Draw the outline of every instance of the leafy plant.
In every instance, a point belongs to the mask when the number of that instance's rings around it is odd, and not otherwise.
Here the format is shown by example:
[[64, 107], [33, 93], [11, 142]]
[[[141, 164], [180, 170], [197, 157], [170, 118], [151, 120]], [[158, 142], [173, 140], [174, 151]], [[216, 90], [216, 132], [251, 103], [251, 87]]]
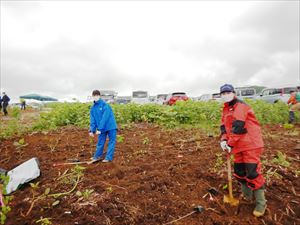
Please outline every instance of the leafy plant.
[[88, 199], [94, 191], [93, 189], [87, 189], [83, 191], [84, 192], [78, 191], [76, 193], [76, 195], [80, 197], [83, 197], [84, 199]]
[[35, 222], [38, 223], [42, 225], [51, 225], [52, 224], [51, 219], [52, 218], [46, 218], [40, 217], [40, 219]]
[[110, 186], [106, 188], [106, 190], [108, 193], [112, 193], [113, 192], [113, 188]]
[[76, 188], [81, 178], [84, 174], [84, 172], [83, 172], [86, 168], [82, 166], [76, 165], [71, 170], [70, 174], [66, 174], [62, 176], [67, 177], [70, 183], [74, 185], [73, 186], [69, 191], [57, 193], [50, 194], [47, 196], [57, 198], [71, 194]]
[[21, 110], [18, 108], [14, 107], [13, 109], [12, 107], [12, 112], [11, 113], [12, 117], [16, 119], [20, 119], [21, 114]]
[[224, 154], [222, 153], [217, 153], [215, 154], [216, 158], [216, 159], [212, 169], [213, 172], [217, 173], [221, 170], [225, 163], [224, 159], [223, 161]]
[[143, 144], [146, 145], [147, 145], [151, 142], [150, 141], [148, 137], [145, 137], [143, 140]]
[[22, 139], [19, 139], [19, 141], [15, 141], [13, 144], [16, 148], [17, 149], [23, 148], [24, 147], [28, 145], [28, 143], [25, 143], [25, 139], [24, 138], [20, 138]]
[[1, 174], [0, 175], [0, 181], [4, 184], [0, 184], [0, 195], [1, 193], [0, 199], [1, 197], [3, 201], [3, 205], [1, 205], [0, 218], [0, 224], [5, 224], [7, 218], [7, 214], [11, 211], [11, 207], [9, 205], [13, 198], [12, 196], [2, 196], [2, 192], [4, 194], [6, 194], [6, 187], [9, 181], [9, 176], [8, 176]]
[[285, 154], [280, 151], [277, 151], [277, 153], [274, 159], [273, 158], [271, 162], [275, 164], [277, 164], [284, 167], [288, 167], [290, 166], [290, 162], [288, 162], [286, 158], [287, 158]]
[[292, 124], [285, 123], [283, 126], [284, 129], [290, 129], [294, 128], [294, 125]]
[[120, 135], [117, 135], [117, 142], [119, 143], [123, 143], [124, 141], [124, 136]]
[[52, 154], [55, 150], [60, 140], [61, 139], [56, 139], [53, 143], [49, 143], [48, 146], [50, 149], [50, 151]]

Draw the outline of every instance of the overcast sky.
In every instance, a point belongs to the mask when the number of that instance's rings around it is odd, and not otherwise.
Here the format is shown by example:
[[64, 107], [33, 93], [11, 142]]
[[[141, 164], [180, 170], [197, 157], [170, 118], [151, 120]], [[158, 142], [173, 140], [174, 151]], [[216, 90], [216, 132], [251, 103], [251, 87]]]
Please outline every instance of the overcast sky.
[[290, 85], [299, 85], [299, 1], [147, 1], [1, 1], [1, 89], [15, 99], [21, 94], [38, 93], [60, 98], [76, 97], [83, 100], [94, 89], [118, 91], [119, 95], [130, 95], [133, 90], [147, 90], [152, 95], [177, 91], [186, 91], [189, 96], [198, 96], [204, 93], [216, 92], [223, 83], [231, 83], [235, 86], [262, 85], [270, 87]]

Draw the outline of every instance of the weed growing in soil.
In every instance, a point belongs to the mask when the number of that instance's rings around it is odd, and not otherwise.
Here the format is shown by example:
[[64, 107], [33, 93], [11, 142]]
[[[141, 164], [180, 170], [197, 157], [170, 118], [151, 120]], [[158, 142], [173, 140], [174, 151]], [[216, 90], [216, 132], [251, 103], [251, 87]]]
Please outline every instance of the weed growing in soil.
[[19, 139], [19, 141], [15, 141], [13, 144], [16, 148], [17, 150], [22, 148], [28, 145], [28, 143], [25, 143], [25, 139], [24, 138], [20, 138], [22, 139]]
[[68, 195], [72, 193], [76, 188], [81, 178], [84, 174], [84, 172], [83, 172], [86, 168], [82, 166], [76, 165], [76, 166], [72, 168], [70, 173], [68, 174], [62, 175], [64, 176], [59, 179], [63, 179], [61, 178], [65, 179], [63, 180], [70, 184], [73, 184], [73, 188], [70, 190], [66, 192], [56, 193], [48, 195], [49, 197], [60, 198], [60, 197]]
[[294, 127], [294, 125], [292, 124], [285, 123], [283, 126], [284, 129], [293, 129]]
[[145, 137], [143, 140], [143, 144], [146, 145], [147, 145], [151, 142], [150, 141], [148, 137]]
[[275, 164], [277, 164], [284, 167], [288, 167], [290, 166], [290, 162], [288, 162], [286, 158], [287, 158], [285, 154], [280, 151], [277, 151], [277, 153], [275, 157], [271, 162]]
[[282, 176], [281, 175], [277, 173], [277, 169], [269, 168], [271, 169], [267, 170], [265, 174], [266, 184], [269, 185], [272, 181], [277, 180], [281, 180], [282, 178]]
[[107, 187], [106, 190], [108, 193], [112, 193], [113, 192], [113, 188], [111, 187]]
[[46, 218], [40, 217], [40, 219], [35, 222], [41, 225], [51, 225], [52, 224], [51, 219], [52, 218]]
[[124, 136], [120, 135], [117, 135], [117, 142], [119, 143], [123, 143], [124, 141]]
[[87, 189], [82, 192], [80, 191], [75, 192], [77, 193], [75, 194], [79, 197], [83, 197], [85, 199], [89, 199], [89, 198], [94, 191], [93, 189]]
[[[1, 206], [0, 217], [0, 224], [5, 224], [7, 218], [7, 214], [11, 211], [11, 207], [9, 206], [9, 202], [14, 198], [11, 196], [3, 196], [3, 201], [4, 205]], [[4, 183], [2, 184], [0, 184], [0, 187], [1, 193], [6, 194], [6, 187], [9, 181], [9, 176], [8, 176], [1, 174], [0, 177], [0, 183]]]
[[224, 154], [222, 153], [217, 153], [215, 154], [216, 158], [215, 163], [213, 166], [212, 171], [215, 173], [219, 173], [222, 168], [224, 167], [225, 161], [223, 160], [224, 156]]

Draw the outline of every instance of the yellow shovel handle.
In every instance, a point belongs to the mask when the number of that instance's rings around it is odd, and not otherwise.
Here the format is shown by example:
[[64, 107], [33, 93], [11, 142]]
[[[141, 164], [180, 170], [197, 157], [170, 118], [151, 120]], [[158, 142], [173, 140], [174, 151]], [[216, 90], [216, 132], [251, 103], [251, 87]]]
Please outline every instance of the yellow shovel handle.
[[232, 180], [231, 165], [230, 154], [227, 154], [227, 162], [228, 178], [228, 183], [229, 197], [232, 198], [233, 198], [232, 187]]

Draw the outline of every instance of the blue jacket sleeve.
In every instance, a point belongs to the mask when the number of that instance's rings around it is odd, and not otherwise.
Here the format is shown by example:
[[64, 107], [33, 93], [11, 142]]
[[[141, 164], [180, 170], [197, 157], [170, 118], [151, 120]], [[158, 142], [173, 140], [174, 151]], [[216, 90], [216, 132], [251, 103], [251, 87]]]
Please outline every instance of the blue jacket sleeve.
[[99, 125], [98, 129], [102, 132], [103, 132], [106, 124], [109, 118], [110, 114], [110, 108], [107, 104], [104, 108], [104, 112], [100, 122]]
[[95, 133], [96, 131], [96, 122], [92, 112], [92, 109], [90, 112], [90, 132]]

